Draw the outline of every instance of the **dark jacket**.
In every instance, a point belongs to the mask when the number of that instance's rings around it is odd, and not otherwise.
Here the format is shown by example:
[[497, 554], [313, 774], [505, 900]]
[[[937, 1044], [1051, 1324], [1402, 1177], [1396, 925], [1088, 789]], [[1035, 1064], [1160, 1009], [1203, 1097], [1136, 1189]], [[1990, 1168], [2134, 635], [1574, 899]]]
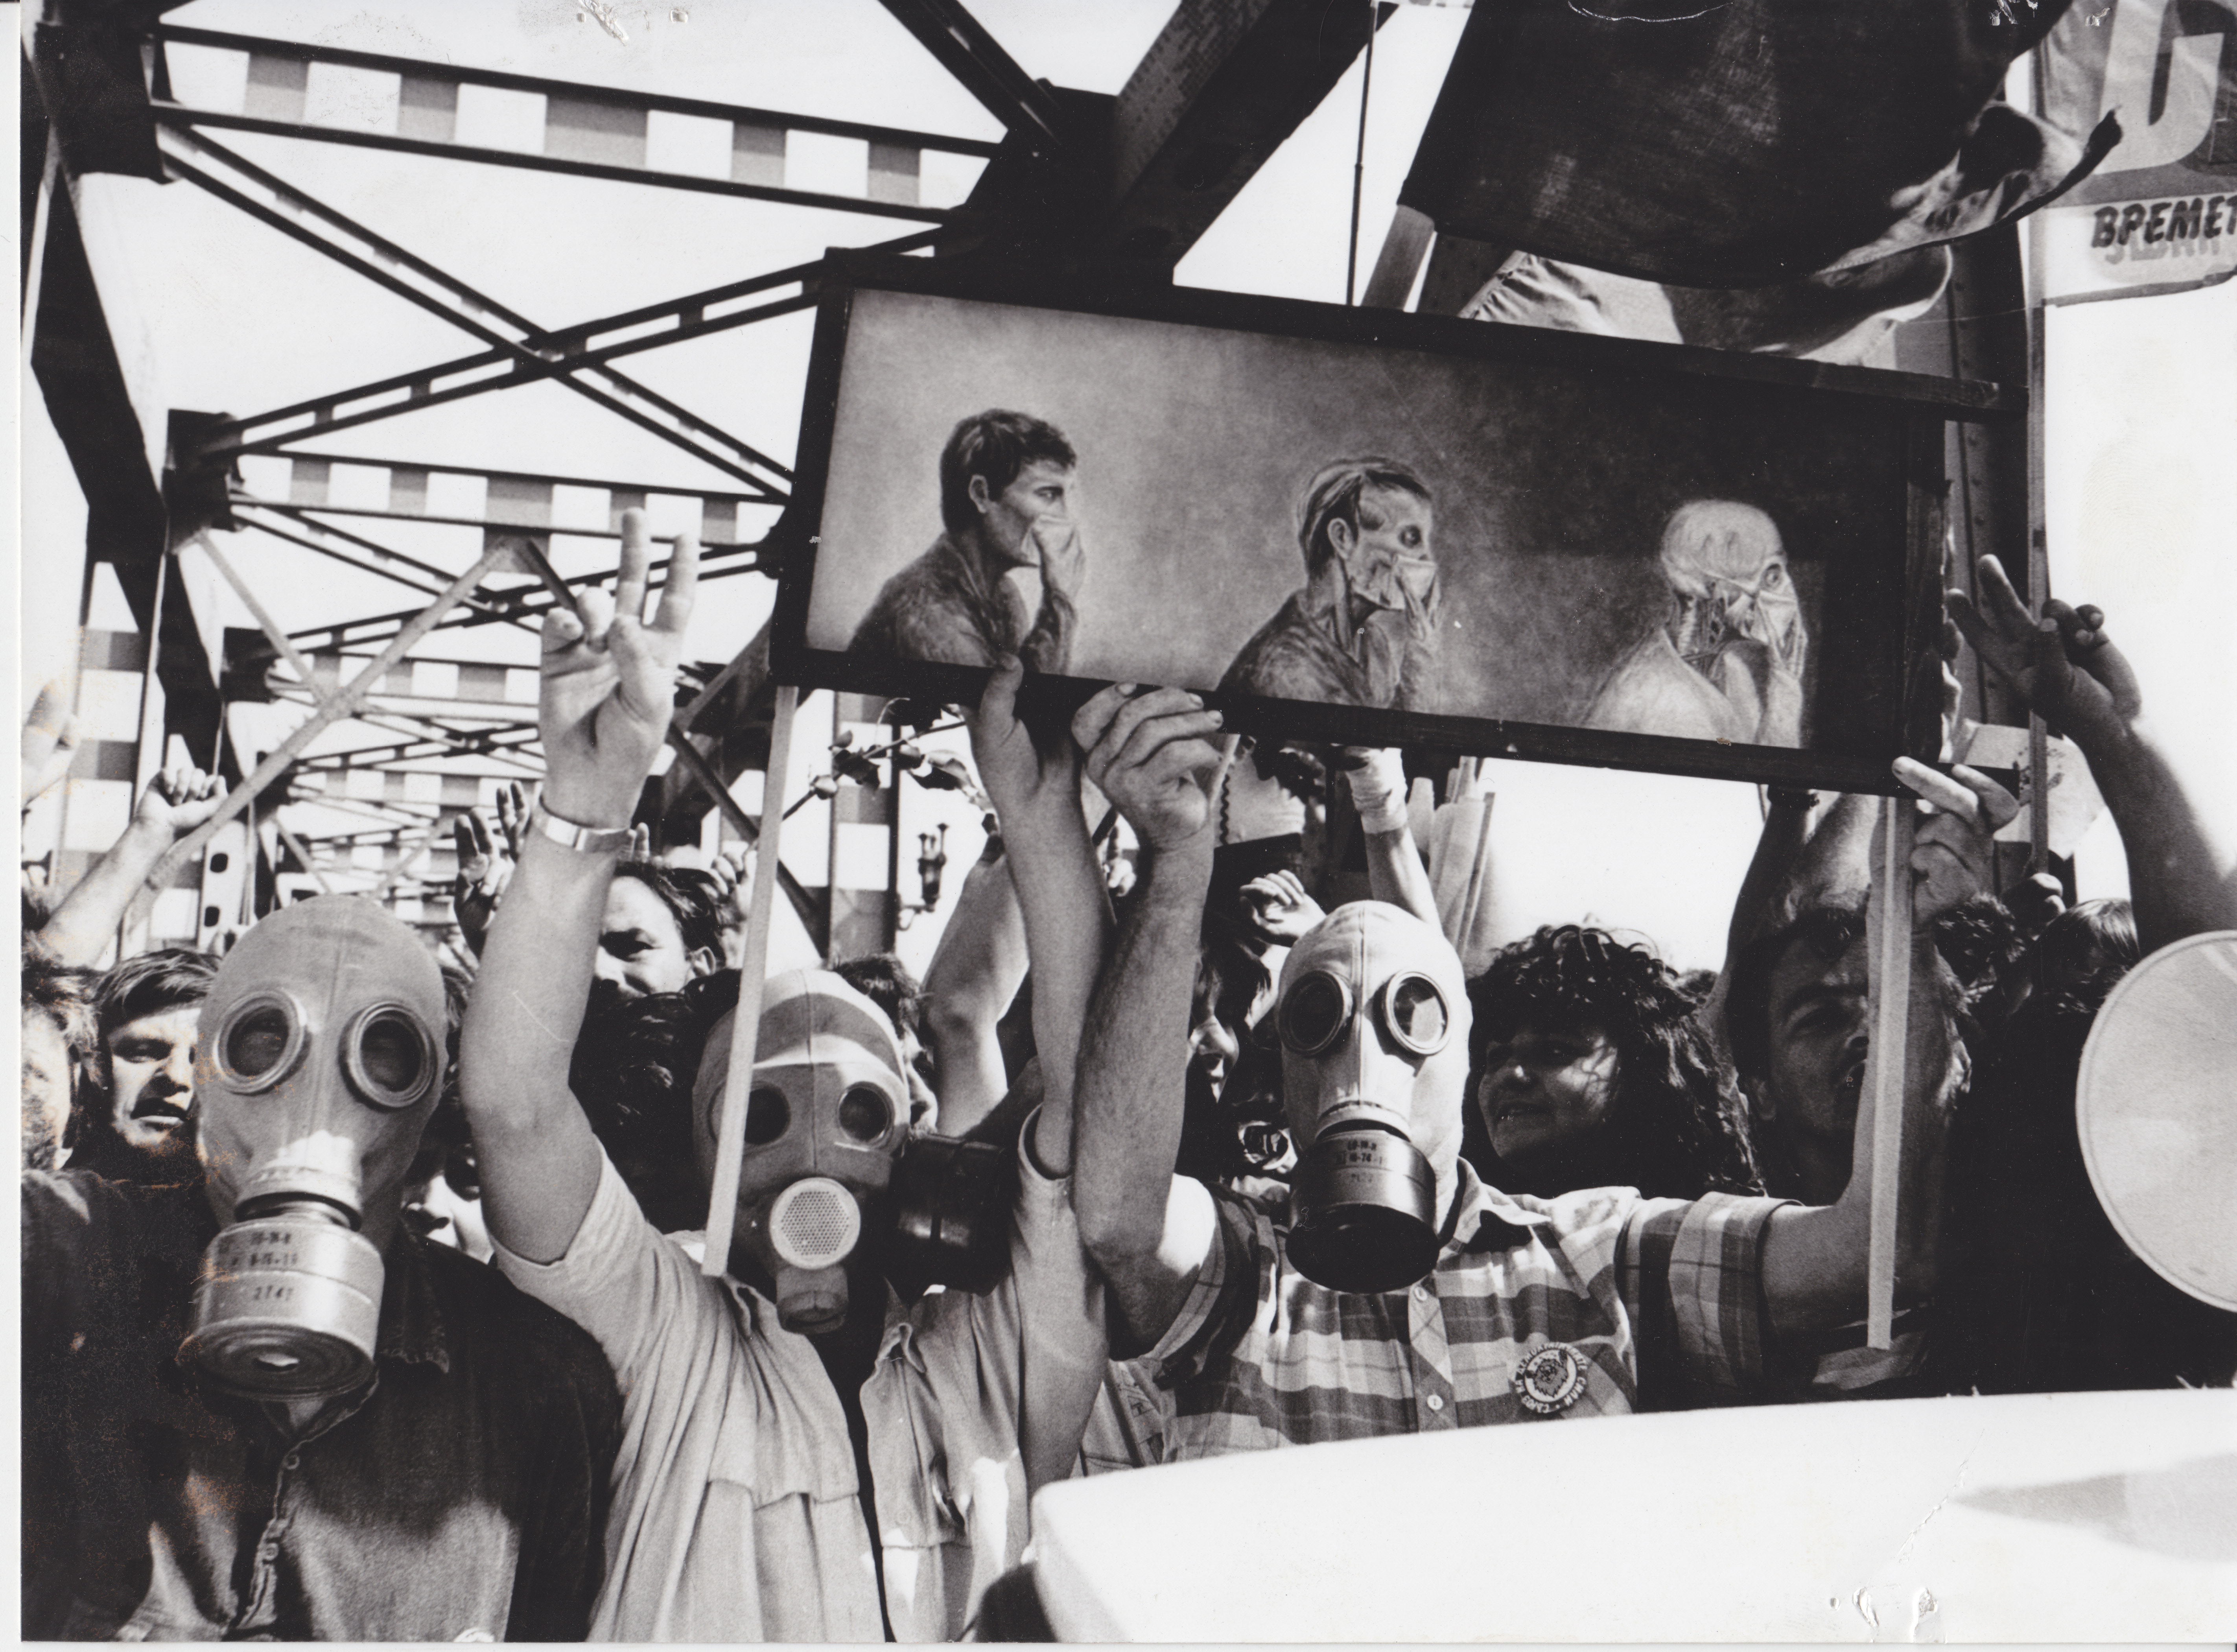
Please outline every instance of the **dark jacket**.
[[23, 1176], [23, 1634], [27, 1638], [582, 1639], [602, 1576], [603, 1530], [619, 1430], [619, 1399], [604, 1356], [585, 1332], [516, 1290], [492, 1269], [399, 1230], [387, 1250], [374, 1376], [366, 1388], [329, 1404], [297, 1438], [277, 1410], [218, 1392], [178, 1360], [202, 1249], [218, 1230], [200, 1183], [135, 1187], [74, 1170]]

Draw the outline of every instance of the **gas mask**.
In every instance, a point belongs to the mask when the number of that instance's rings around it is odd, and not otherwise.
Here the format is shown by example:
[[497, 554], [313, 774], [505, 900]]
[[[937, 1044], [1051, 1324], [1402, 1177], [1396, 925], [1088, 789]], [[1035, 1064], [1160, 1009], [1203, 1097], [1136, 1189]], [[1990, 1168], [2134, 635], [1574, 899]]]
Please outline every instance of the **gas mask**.
[[230, 1206], [228, 1223], [207, 1248], [182, 1357], [228, 1390], [262, 1399], [313, 1398], [346, 1392], [372, 1372], [384, 1277], [381, 1252], [360, 1232], [368, 1207], [399, 1195], [442, 1080], [445, 997], [434, 960], [405, 926], [366, 899], [336, 895], [297, 903], [260, 921], [228, 955], [202, 1009], [196, 1079], [202, 1158], [214, 1202]]
[[1442, 1125], [1456, 1133], [1466, 1085], [1468, 1008], [1460, 961], [1439, 930], [1393, 906], [1369, 901], [1339, 907], [1295, 945], [1284, 966], [1275, 1018], [1282, 1054], [1285, 1105], [1301, 1153], [1292, 1180], [1289, 1258], [1306, 1278], [1335, 1290], [1376, 1293], [1409, 1285], [1433, 1268], [1440, 1250], [1434, 1167], [1418, 1144]]
[[1698, 500], [1674, 512], [1663, 534], [1659, 557], [1665, 578], [1680, 604], [1674, 647], [1698, 671], [1710, 676], [1719, 651], [1733, 637], [1745, 637], [1763, 645], [1775, 668], [1798, 679], [1803, 672], [1806, 640], [1795, 587], [1776, 525], [1769, 516], [1753, 506], [1728, 500]]
[[[623, 1005], [599, 1027], [595, 1040], [578, 1041], [571, 1080], [597, 1134], [647, 1216], [665, 1232], [696, 1226], [708, 1205], [704, 1180], [694, 1180], [693, 1117], [705, 1120], [706, 1162], [711, 1163], [714, 1124], [725, 1078], [739, 974], [728, 969], [694, 980], [679, 994], [647, 996]], [[1010, 1209], [1016, 1192], [1003, 1150], [993, 1145], [908, 1131], [883, 1202], [893, 1213], [882, 1258], [888, 1279], [912, 1301], [933, 1285], [973, 1292], [989, 1290], [1006, 1270]], [[778, 1262], [770, 1246], [756, 1246], [756, 1255], [774, 1279]]]
[[[858, 1246], [870, 1208], [881, 1213], [907, 1138], [908, 1093], [900, 1050], [890, 1025], [874, 1005], [833, 973], [795, 970], [767, 981], [744, 1129], [736, 1237], [772, 1279], [780, 1322], [788, 1330], [811, 1335], [837, 1328], [846, 1316], [848, 1287], [842, 1265]], [[700, 1062], [694, 1094], [710, 1165], [736, 1013], [714, 1027]]]

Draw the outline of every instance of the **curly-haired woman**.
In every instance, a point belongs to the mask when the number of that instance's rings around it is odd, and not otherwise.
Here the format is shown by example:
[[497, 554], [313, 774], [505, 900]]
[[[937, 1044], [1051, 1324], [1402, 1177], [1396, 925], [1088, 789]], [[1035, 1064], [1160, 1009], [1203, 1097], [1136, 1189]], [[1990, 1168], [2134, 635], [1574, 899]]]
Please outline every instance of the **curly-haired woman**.
[[1547, 927], [1503, 949], [1469, 988], [1474, 1013], [1472, 1094], [1484, 1133], [1475, 1140], [1479, 1171], [1503, 1191], [1547, 1197], [1601, 1185], [1631, 1186], [1651, 1197], [1694, 1198], [1707, 1191], [1760, 1192], [1747, 1140], [1743, 1104], [1693, 1019], [1695, 1001], [1678, 975], [1646, 946], [1628, 944], [1596, 928]]

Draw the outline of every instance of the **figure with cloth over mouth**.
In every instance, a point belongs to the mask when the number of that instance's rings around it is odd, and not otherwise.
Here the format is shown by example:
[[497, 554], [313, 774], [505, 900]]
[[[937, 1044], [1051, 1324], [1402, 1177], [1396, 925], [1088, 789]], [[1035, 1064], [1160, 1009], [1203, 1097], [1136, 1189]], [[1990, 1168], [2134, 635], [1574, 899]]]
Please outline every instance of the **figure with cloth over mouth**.
[[[1077, 519], [1077, 454], [1058, 428], [1030, 414], [993, 408], [959, 421], [943, 448], [939, 465], [944, 532], [931, 548], [886, 582], [848, 644], [850, 653], [974, 666], [993, 666], [1005, 655], [1015, 654], [1033, 671], [1062, 676], [1068, 668], [1086, 560]], [[1038, 611], [1029, 611], [1023, 577], [1037, 572], [1041, 590]]]
[[1433, 712], [1440, 699], [1436, 673], [1440, 593], [1430, 490], [1415, 471], [1396, 459], [1368, 456], [1338, 459], [1322, 467], [1309, 482], [1299, 504], [1297, 537], [1309, 579], [1241, 649], [1219, 683], [1220, 693]]

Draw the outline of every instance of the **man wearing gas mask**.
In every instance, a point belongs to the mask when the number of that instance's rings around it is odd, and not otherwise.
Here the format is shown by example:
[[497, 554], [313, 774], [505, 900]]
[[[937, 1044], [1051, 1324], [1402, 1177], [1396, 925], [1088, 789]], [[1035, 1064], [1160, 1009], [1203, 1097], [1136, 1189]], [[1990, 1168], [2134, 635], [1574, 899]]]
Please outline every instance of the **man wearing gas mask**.
[[[518, 867], [491, 933], [462, 1037], [462, 1083], [498, 1263], [522, 1287], [577, 1320], [609, 1354], [624, 1396], [624, 1432], [594, 1635], [632, 1640], [939, 1638], [960, 1631], [980, 1590], [1021, 1547], [1030, 1486], [1068, 1468], [1104, 1369], [1101, 1314], [1068, 1212], [1069, 1082], [1103, 930], [1080, 922], [1076, 869], [1099, 901], [1072, 755], [1045, 761], [1009, 712], [1014, 661], [973, 725], [983, 778], [1022, 849], [1013, 870], [1036, 963], [1035, 1032], [1051, 1076], [1042, 1109], [1024, 1130], [1007, 1279], [981, 1294], [949, 1289], [904, 1309], [880, 1271], [901, 1227], [954, 1214], [957, 1204], [911, 1193], [910, 1179], [970, 1173], [965, 1155], [927, 1155], [907, 1133], [909, 1094], [894, 1030], [873, 1003], [828, 971], [792, 972], [766, 983], [746, 1115], [734, 1239], [723, 1278], [707, 1277], [688, 1233], [664, 1238], [641, 1210], [567, 1089], [569, 1067], [591, 982], [591, 959], [617, 856], [671, 711], [675, 671], [696, 581], [696, 544], [679, 537], [655, 619], [643, 622], [648, 552], [641, 512], [625, 513], [617, 588], [547, 618], [539, 718], [549, 775]], [[688, 1146], [703, 1198], [712, 1180], [734, 1011], [716, 1021], [696, 1069]]]
[[330, 895], [284, 909], [254, 925], [226, 957], [202, 1005], [195, 1082], [203, 1180], [137, 1186], [76, 1170], [24, 1178], [25, 1633], [61, 1638], [441, 1640], [581, 1638], [588, 1626], [620, 1410], [610, 1372], [591, 1338], [479, 1264], [419, 1241], [400, 1220], [402, 1191], [443, 1079], [444, 996], [434, 961], [406, 928], [368, 901]]
[[1412, 468], [1393, 459], [1361, 456], [1325, 465], [1310, 481], [1299, 506], [1297, 535], [1309, 579], [1242, 648], [1222, 678], [1220, 692], [1422, 711], [1436, 710], [1439, 584], [1429, 487]]
[[[1081, 1233], [1118, 1305], [1117, 1352], [1147, 1351], [1176, 1400], [1166, 1461], [1294, 1444], [1755, 1398], [1770, 1391], [1766, 1349], [1852, 1317], [1863, 1308], [1868, 1210], [1863, 1178], [1827, 1207], [1712, 1193], [1697, 1200], [1643, 1199], [1633, 1189], [1593, 1189], [1548, 1200], [1504, 1194], [1481, 1183], [1459, 1156], [1469, 1013], [1457, 957], [1433, 926], [1375, 902], [1340, 908], [1296, 944], [1283, 968], [1276, 1010], [1290, 1127], [1300, 1154], [1287, 1224], [1171, 1173], [1184, 1096], [1185, 1024], [1198, 921], [1211, 864], [1211, 803], [1222, 759], [1193, 697], [1167, 689], [1130, 699], [1115, 689], [1088, 702], [1073, 723], [1091, 776], [1129, 817], [1146, 849], [1144, 869], [1091, 1011], [1081, 1050], [1076, 1199]], [[1930, 1289], [1943, 1119], [1935, 1106], [1950, 1059], [1931, 944], [1914, 944], [1897, 1285], [1907, 1292]], [[1937, 792], [1968, 826], [1997, 823], [1986, 791]], [[1870, 1143], [1870, 1103], [1857, 1120], [1858, 1141]], [[1940, 862], [1924, 849], [1913, 877]]]

